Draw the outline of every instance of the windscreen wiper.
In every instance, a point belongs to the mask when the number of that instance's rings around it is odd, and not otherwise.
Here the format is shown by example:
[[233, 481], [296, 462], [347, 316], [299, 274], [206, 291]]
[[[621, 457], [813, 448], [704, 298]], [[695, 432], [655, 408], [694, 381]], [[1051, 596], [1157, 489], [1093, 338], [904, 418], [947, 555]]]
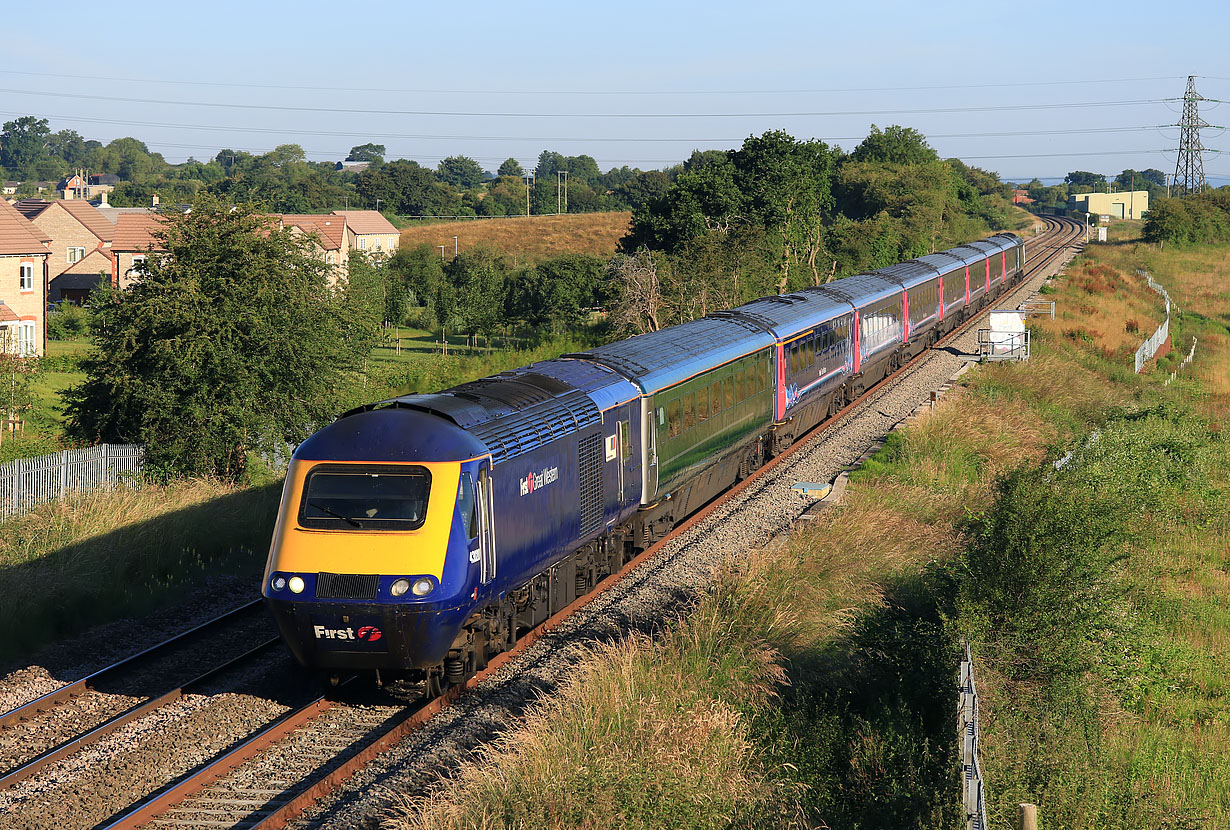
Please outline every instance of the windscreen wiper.
[[355, 519], [336, 512], [320, 504], [312, 502], [308, 502], [309, 506], [317, 509], [329, 515], [344, 521], [356, 528], [362, 529], [362, 524]]

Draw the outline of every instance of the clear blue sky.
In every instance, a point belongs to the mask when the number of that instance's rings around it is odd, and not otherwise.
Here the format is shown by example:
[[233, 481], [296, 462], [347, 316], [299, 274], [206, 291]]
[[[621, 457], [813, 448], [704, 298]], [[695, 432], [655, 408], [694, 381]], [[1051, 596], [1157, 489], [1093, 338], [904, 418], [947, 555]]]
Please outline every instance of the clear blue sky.
[[[1062, 176], [1070, 170], [1174, 169], [1178, 130], [1152, 128], [1178, 122], [1182, 104], [1157, 100], [1180, 97], [1190, 73], [1205, 97], [1230, 99], [1230, 10], [1219, 2], [854, 2], [712, 2], [356, 3], [164, 2], [12, 3], [5, 13], [8, 46], [0, 62], [0, 119], [32, 114], [104, 142], [127, 134], [142, 139], [172, 162], [213, 156], [223, 147], [260, 153], [282, 143], [300, 144], [312, 160], [342, 159], [351, 146], [371, 141], [388, 146], [387, 158], [412, 158], [433, 167], [443, 155], [469, 154], [491, 170], [510, 155], [530, 167], [543, 149], [594, 156], [603, 169], [623, 164], [656, 169], [685, 159], [694, 148], [735, 148], [746, 136], [778, 128], [852, 149], [872, 125], [906, 124], [923, 132], [939, 152], [1015, 179]], [[1230, 159], [1209, 152], [1204, 167], [1216, 184], [1230, 181]], [[1230, 126], [1230, 106], [1207, 104], [1201, 113], [1208, 122]], [[1207, 129], [1205, 146], [1230, 151], [1230, 135]]]

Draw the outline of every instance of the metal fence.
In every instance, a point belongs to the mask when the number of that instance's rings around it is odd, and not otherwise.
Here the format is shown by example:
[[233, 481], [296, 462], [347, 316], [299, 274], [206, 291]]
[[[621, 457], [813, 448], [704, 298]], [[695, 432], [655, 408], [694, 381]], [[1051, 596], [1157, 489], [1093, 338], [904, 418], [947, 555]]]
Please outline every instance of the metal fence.
[[972, 657], [967, 643], [959, 668], [958, 738], [961, 748], [961, 797], [966, 816], [966, 830], [984, 830], [988, 827], [984, 792], [984, 780], [979, 761], [979, 702], [973, 675]]
[[1153, 335], [1138, 348], [1135, 354], [1135, 372], [1139, 373], [1147, 362], [1152, 359], [1160, 348], [1170, 337], [1169, 328], [1171, 308], [1171, 301], [1165, 288], [1155, 282], [1149, 273], [1138, 269], [1137, 274], [1146, 279], [1149, 286], [1164, 298], [1166, 310], [1166, 319]]
[[142, 469], [143, 461], [142, 448], [138, 445], [120, 445], [102, 444], [93, 447], [73, 449], [34, 458], [20, 459], [0, 465], [0, 516], [7, 517], [23, 511], [38, 502], [59, 498], [71, 492], [82, 492], [109, 485], [132, 482]]

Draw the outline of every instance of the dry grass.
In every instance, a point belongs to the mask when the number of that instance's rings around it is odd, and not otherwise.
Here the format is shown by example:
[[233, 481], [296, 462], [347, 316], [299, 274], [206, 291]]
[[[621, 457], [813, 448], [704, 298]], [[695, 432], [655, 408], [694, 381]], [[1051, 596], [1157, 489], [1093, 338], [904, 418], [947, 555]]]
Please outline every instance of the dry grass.
[[454, 247], [453, 235], [457, 236], [458, 251], [483, 244], [503, 253], [516, 265], [533, 264], [544, 259], [566, 253], [583, 253], [605, 258], [614, 254], [618, 241], [627, 233], [631, 217], [630, 212], [605, 212], [597, 213], [548, 216], [513, 217], [497, 219], [466, 220], [403, 228], [400, 243], [402, 248], [425, 244], [433, 247], [444, 245], [446, 255], [451, 257]]
[[203, 479], [162, 486], [118, 487], [41, 504], [29, 512], [0, 524], [0, 615], [0, 658], [11, 656], [94, 625], [168, 605], [215, 573], [249, 574], [256, 584], [270, 537], [281, 485], [240, 489]]

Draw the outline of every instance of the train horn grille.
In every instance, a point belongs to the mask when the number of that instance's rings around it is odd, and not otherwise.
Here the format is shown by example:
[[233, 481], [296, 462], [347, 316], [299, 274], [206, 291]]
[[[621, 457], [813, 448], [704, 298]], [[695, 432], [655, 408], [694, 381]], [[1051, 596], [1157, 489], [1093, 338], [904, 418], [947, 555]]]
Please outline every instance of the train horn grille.
[[317, 579], [316, 594], [317, 599], [346, 599], [373, 600], [377, 598], [378, 588], [378, 575], [337, 574], [320, 572]]

